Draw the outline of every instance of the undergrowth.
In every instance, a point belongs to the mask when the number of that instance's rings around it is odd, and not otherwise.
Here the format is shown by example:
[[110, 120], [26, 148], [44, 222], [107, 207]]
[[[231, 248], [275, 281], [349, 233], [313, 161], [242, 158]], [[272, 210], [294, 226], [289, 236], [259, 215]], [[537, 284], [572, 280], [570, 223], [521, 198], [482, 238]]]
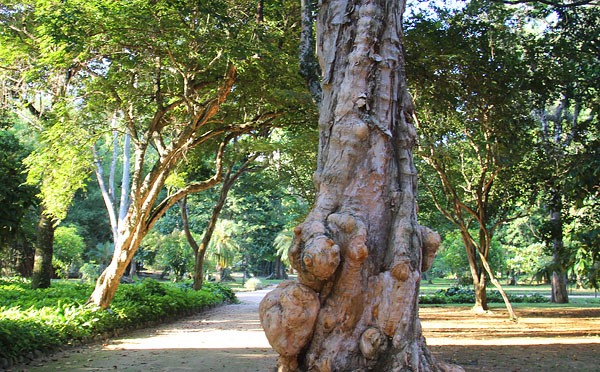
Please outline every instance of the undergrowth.
[[[419, 300], [419, 304], [470, 304], [475, 303], [475, 293], [473, 289], [462, 287], [453, 287], [438, 290], [434, 294], [421, 296]], [[539, 294], [536, 293], [531, 295], [519, 295], [507, 294], [507, 296], [512, 303], [542, 303], [549, 302], [549, 299]], [[502, 303], [503, 300], [500, 294], [496, 289], [491, 291], [487, 291], [487, 299], [489, 303]]]
[[97, 307], [86, 303], [93, 289], [92, 284], [60, 282], [53, 283], [51, 288], [45, 289], [31, 290], [29, 280], [18, 278], [0, 278], [0, 358], [12, 359], [35, 351], [47, 352], [57, 348], [92, 339], [96, 336], [109, 335], [124, 329], [136, 328], [148, 322], [162, 320], [189, 313], [203, 306], [236, 301], [235, 294], [229, 289], [217, 283], [206, 283], [201, 291], [194, 291], [189, 284], [162, 283], [151, 279], [147, 279], [133, 284], [121, 284], [109, 309], [104, 311]]

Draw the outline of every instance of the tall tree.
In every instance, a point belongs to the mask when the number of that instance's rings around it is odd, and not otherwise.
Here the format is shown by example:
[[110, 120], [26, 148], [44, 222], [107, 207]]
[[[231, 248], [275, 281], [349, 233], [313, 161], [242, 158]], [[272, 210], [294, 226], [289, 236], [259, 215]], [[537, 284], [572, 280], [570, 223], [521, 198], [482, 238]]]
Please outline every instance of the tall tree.
[[[422, 159], [421, 178], [439, 211], [460, 230], [467, 254], [476, 296], [475, 309], [487, 310], [486, 286], [488, 277], [503, 295], [502, 290], [488, 261], [493, 236], [500, 225], [515, 216], [515, 202], [523, 193], [523, 159], [528, 148], [529, 130], [532, 126], [530, 102], [521, 87], [529, 82], [526, 68], [521, 62], [523, 53], [517, 28], [508, 28], [515, 13], [501, 5], [472, 2], [463, 9], [455, 12], [440, 11], [435, 18], [416, 17], [408, 26], [407, 40], [409, 44], [407, 69], [414, 78], [411, 82], [418, 109], [419, 123], [419, 142], [418, 155]], [[507, 298], [504, 296], [511, 317], [515, 317]]]
[[317, 189], [316, 203], [306, 220], [295, 229], [295, 243], [289, 253], [291, 263], [298, 272], [299, 282], [284, 282], [260, 303], [261, 321], [271, 345], [280, 354], [279, 371], [354, 371], [358, 370], [395, 371], [404, 370], [437, 371], [463, 370], [434, 361], [426, 346], [418, 320], [418, 295], [421, 272], [428, 269], [439, 244], [439, 235], [418, 225], [416, 215], [416, 171], [411, 157], [416, 135], [412, 120], [413, 103], [407, 90], [402, 49], [401, 24], [405, 1], [367, 1], [350, 2], [342, 1], [322, 1], [317, 23], [319, 60], [323, 73], [322, 84], [323, 92], [319, 123], [319, 154], [314, 178]]
[[[283, 78], [289, 71], [282, 41], [278, 36], [282, 28], [266, 17], [276, 7], [265, 7], [265, 16], [255, 20], [255, 2], [223, 0], [206, 4], [191, 1], [177, 2], [167, 0], [149, 3], [143, 1], [123, 2], [102, 1], [92, 4], [76, 0], [66, 1], [32, 1], [27, 9], [32, 9], [34, 23], [27, 33], [43, 33], [42, 42], [53, 50], [43, 61], [50, 66], [74, 66], [68, 73], [72, 84], [68, 92], [79, 97], [65, 102], [63, 114], [55, 133], [71, 139], [73, 130], [90, 144], [95, 142], [108, 127], [130, 137], [132, 153], [129, 199], [124, 217], [118, 222], [113, 260], [98, 280], [90, 301], [104, 308], [108, 307], [125, 269], [132, 258], [143, 237], [166, 210], [190, 193], [206, 189], [218, 184], [222, 178], [222, 162], [228, 142], [236, 136], [270, 126], [286, 111], [297, 109], [298, 96], [283, 98], [295, 81]], [[213, 173], [204, 180], [192, 183], [165, 197], [163, 191], [168, 176], [190, 149], [210, 143], [216, 143]], [[94, 167], [89, 145], [80, 147], [82, 153], [71, 159], [88, 171]], [[284, 14], [281, 23], [293, 27], [288, 14]], [[119, 117], [116, 128], [109, 124], [115, 112]], [[226, 103], [229, 95], [236, 97]]]
[[529, 55], [536, 61], [530, 64], [540, 78], [541, 83], [538, 92], [538, 107], [535, 114], [538, 124], [536, 140], [536, 146], [540, 154], [538, 178], [541, 184], [542, 196], [546, 203], [548, 211], [548, 223], [546, 243], [553, 258], [552, 271], [552, 302], [568, 303], [567, 280], [567, 272], [574, 261], [572, 250], [564, 245], [565, 221], [569, 214], [569, 206], [575, 202], [569, 195], [569, 190], [573, 184], [572, 178], [565, 176], [585, 161], [589, 154], [594, 152], [597, 135], [599, 108], [597, 74], [600, 67], [599, 48], [597, 40], [597, 30], [600, 23], [600, 12], [597, 7], [582, 7], [544, 8], [532, 14], [539, 19], [553, 14], [555, 20], [545, 24], [543, 30], [536, 35], [536, 47], [530, 49]]
[[[0, 80], [2, 84], [2, 105], [7, 106], [31, 127], [33, 135], [37, 137], [37, 146], [25, 161], [28, 168], [28, 183], [39, 185], [42, 198], [32, 285], [35, 288], [49, 286], [52, 273], [53, 237], [55, 225], [60, 219], [64, 218], [66, 209], [76, 190], [81, 186], [86, 173], [86, 158], [78, 157], [81, 138], [73, 132], [73, 138], [64, 136], [65, 131], [69, 133], [68, 125], [59, 119], [69, 115], [66, 103], [72, 77], [77, 69], [72, 60], [75, 54], [67, 46], [64, 40], [56, 43], [48, 43], [48, 35], [54, 31], [37, 27], [36, 20], [39, 15], [31, 1], [19, 2], [7, 1], [0, 5], [0, 23], [3, 30], [0, 34]], [[59, 54], [65, 63], [56, 64], [55, 56]], [[48, 164], [53, 164], [55, 171], [49, 171]], [[70, 162], [77, 158], [79, 162]]]

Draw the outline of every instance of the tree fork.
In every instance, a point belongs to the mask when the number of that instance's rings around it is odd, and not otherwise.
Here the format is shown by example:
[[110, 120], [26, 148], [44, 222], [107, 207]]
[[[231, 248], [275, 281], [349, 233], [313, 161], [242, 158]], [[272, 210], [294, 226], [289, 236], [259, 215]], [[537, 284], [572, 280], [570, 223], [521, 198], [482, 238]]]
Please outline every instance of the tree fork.
[[317, 189], [315, 206], [304, 222], [295, 229], [295, 241], [289, 252], [291, 264], [298, 272], [299, 282], [285, 281], [266, 296], [260, 305], [261, 323], [273, 348], [280, 354], [279, 372], [305, 371], [312, 372], [463, 371], [462, 368], [433, 360], [423, 337], [418, 316], [418, 297], [421, 272], [429, 269], [441, 240], [439, 235], [428, 228], [418, 225], [416, 213], [416, 170], [411, 156], [417, 136], [412, 121], [413, 103], [406, 86], [401, 39], [401, 24], [404, 2], [395, 0], [356, 0], [322, 1], [317, 25], [318, 53], [323, 75], [322, 85], [323, 91], [319, 123], [319, 156], [314, 179]]

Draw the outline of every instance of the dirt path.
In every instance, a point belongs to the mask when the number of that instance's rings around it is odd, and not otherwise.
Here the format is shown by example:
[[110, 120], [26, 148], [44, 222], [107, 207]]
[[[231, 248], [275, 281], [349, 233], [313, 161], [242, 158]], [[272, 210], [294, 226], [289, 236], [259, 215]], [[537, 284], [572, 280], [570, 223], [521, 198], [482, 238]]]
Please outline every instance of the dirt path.
[[[423, 331], [435, 357], [462, 365], [469, 372], [600, 372], [600, 308], [530, 308], [516, 310], [520, 320], [517, 324], [509, 321], [504, 310], [498, 309], [486, 314], [473, 314], [468, 307], [441, 307], [427, 306], [420, 309]], [[211, 372], [271, 372], [276, 364], [276, 355], [267, 342], [258, 320], [258, 303], [268, 290], [237, 294], [242, 304], [221, 306], [208, 312], [154, 328], [136, 331], [102, 345], [93, 345], [65, 352], [21, 366], [13, 367], [11, 371], [44, 372], [125, 371], [129, 372], [154, 371], [177, 372], [182, 371]]]
[[429, 306], [420, 308], [420, 315], [424, 332], [431, 350], [437, 358], [461, 365], [469, 372], [600, 372], [600, 308], [520, 308], [516, 310], [519, 322], [509, 321], [505, 308], [495, 308], [491, 313], [475, 314], [467, 307], [435, 307]]
[[11, 371], [46, 372], [62, 372], [115, 371], [138, 372], [146, 371], [179, 372], [187, 371], [206, 372], [270, 372], [276, 364], [276, 354], [270, 347], [260, 325], [258, 314], [258, 304], [268, 290], [252, 292], [238, 293], [239, 304], [221, 306], [204, 313], [153, 328], [135, 331], [102, 345], [95, 345], [68, 351], [35, 361], [30, 364], [13, 367]]

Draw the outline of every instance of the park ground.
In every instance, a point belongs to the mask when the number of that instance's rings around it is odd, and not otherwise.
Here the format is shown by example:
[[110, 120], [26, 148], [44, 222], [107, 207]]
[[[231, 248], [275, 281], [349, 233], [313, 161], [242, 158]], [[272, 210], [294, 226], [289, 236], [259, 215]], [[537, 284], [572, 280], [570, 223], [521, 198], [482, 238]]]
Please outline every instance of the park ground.
[[[502, 306], [494, 306], [490, 312], [474, 314], [468, 306], [423, 306], [420, 311], [424, 333], [434, 355], [438, 358], [462, 365], [467, 372], [600, 372], [600, 310], [598, 306], [564, 307], [522, 304], [517, 307], [518, 322], [510, 321]], [[261, 372], [271, 372], [276, 363], [276, 355], [267, 342], [258, 320], [258, 303], [268, 289], [259, 291], [238, 293], [241, 303], [226, 305], [171, 323], [132, 332], [121, 337], [35, 360], [29, 364], [13, 367], [10, 371], [45, 372], [121, 371], [132, 372], [144, 371]]]

